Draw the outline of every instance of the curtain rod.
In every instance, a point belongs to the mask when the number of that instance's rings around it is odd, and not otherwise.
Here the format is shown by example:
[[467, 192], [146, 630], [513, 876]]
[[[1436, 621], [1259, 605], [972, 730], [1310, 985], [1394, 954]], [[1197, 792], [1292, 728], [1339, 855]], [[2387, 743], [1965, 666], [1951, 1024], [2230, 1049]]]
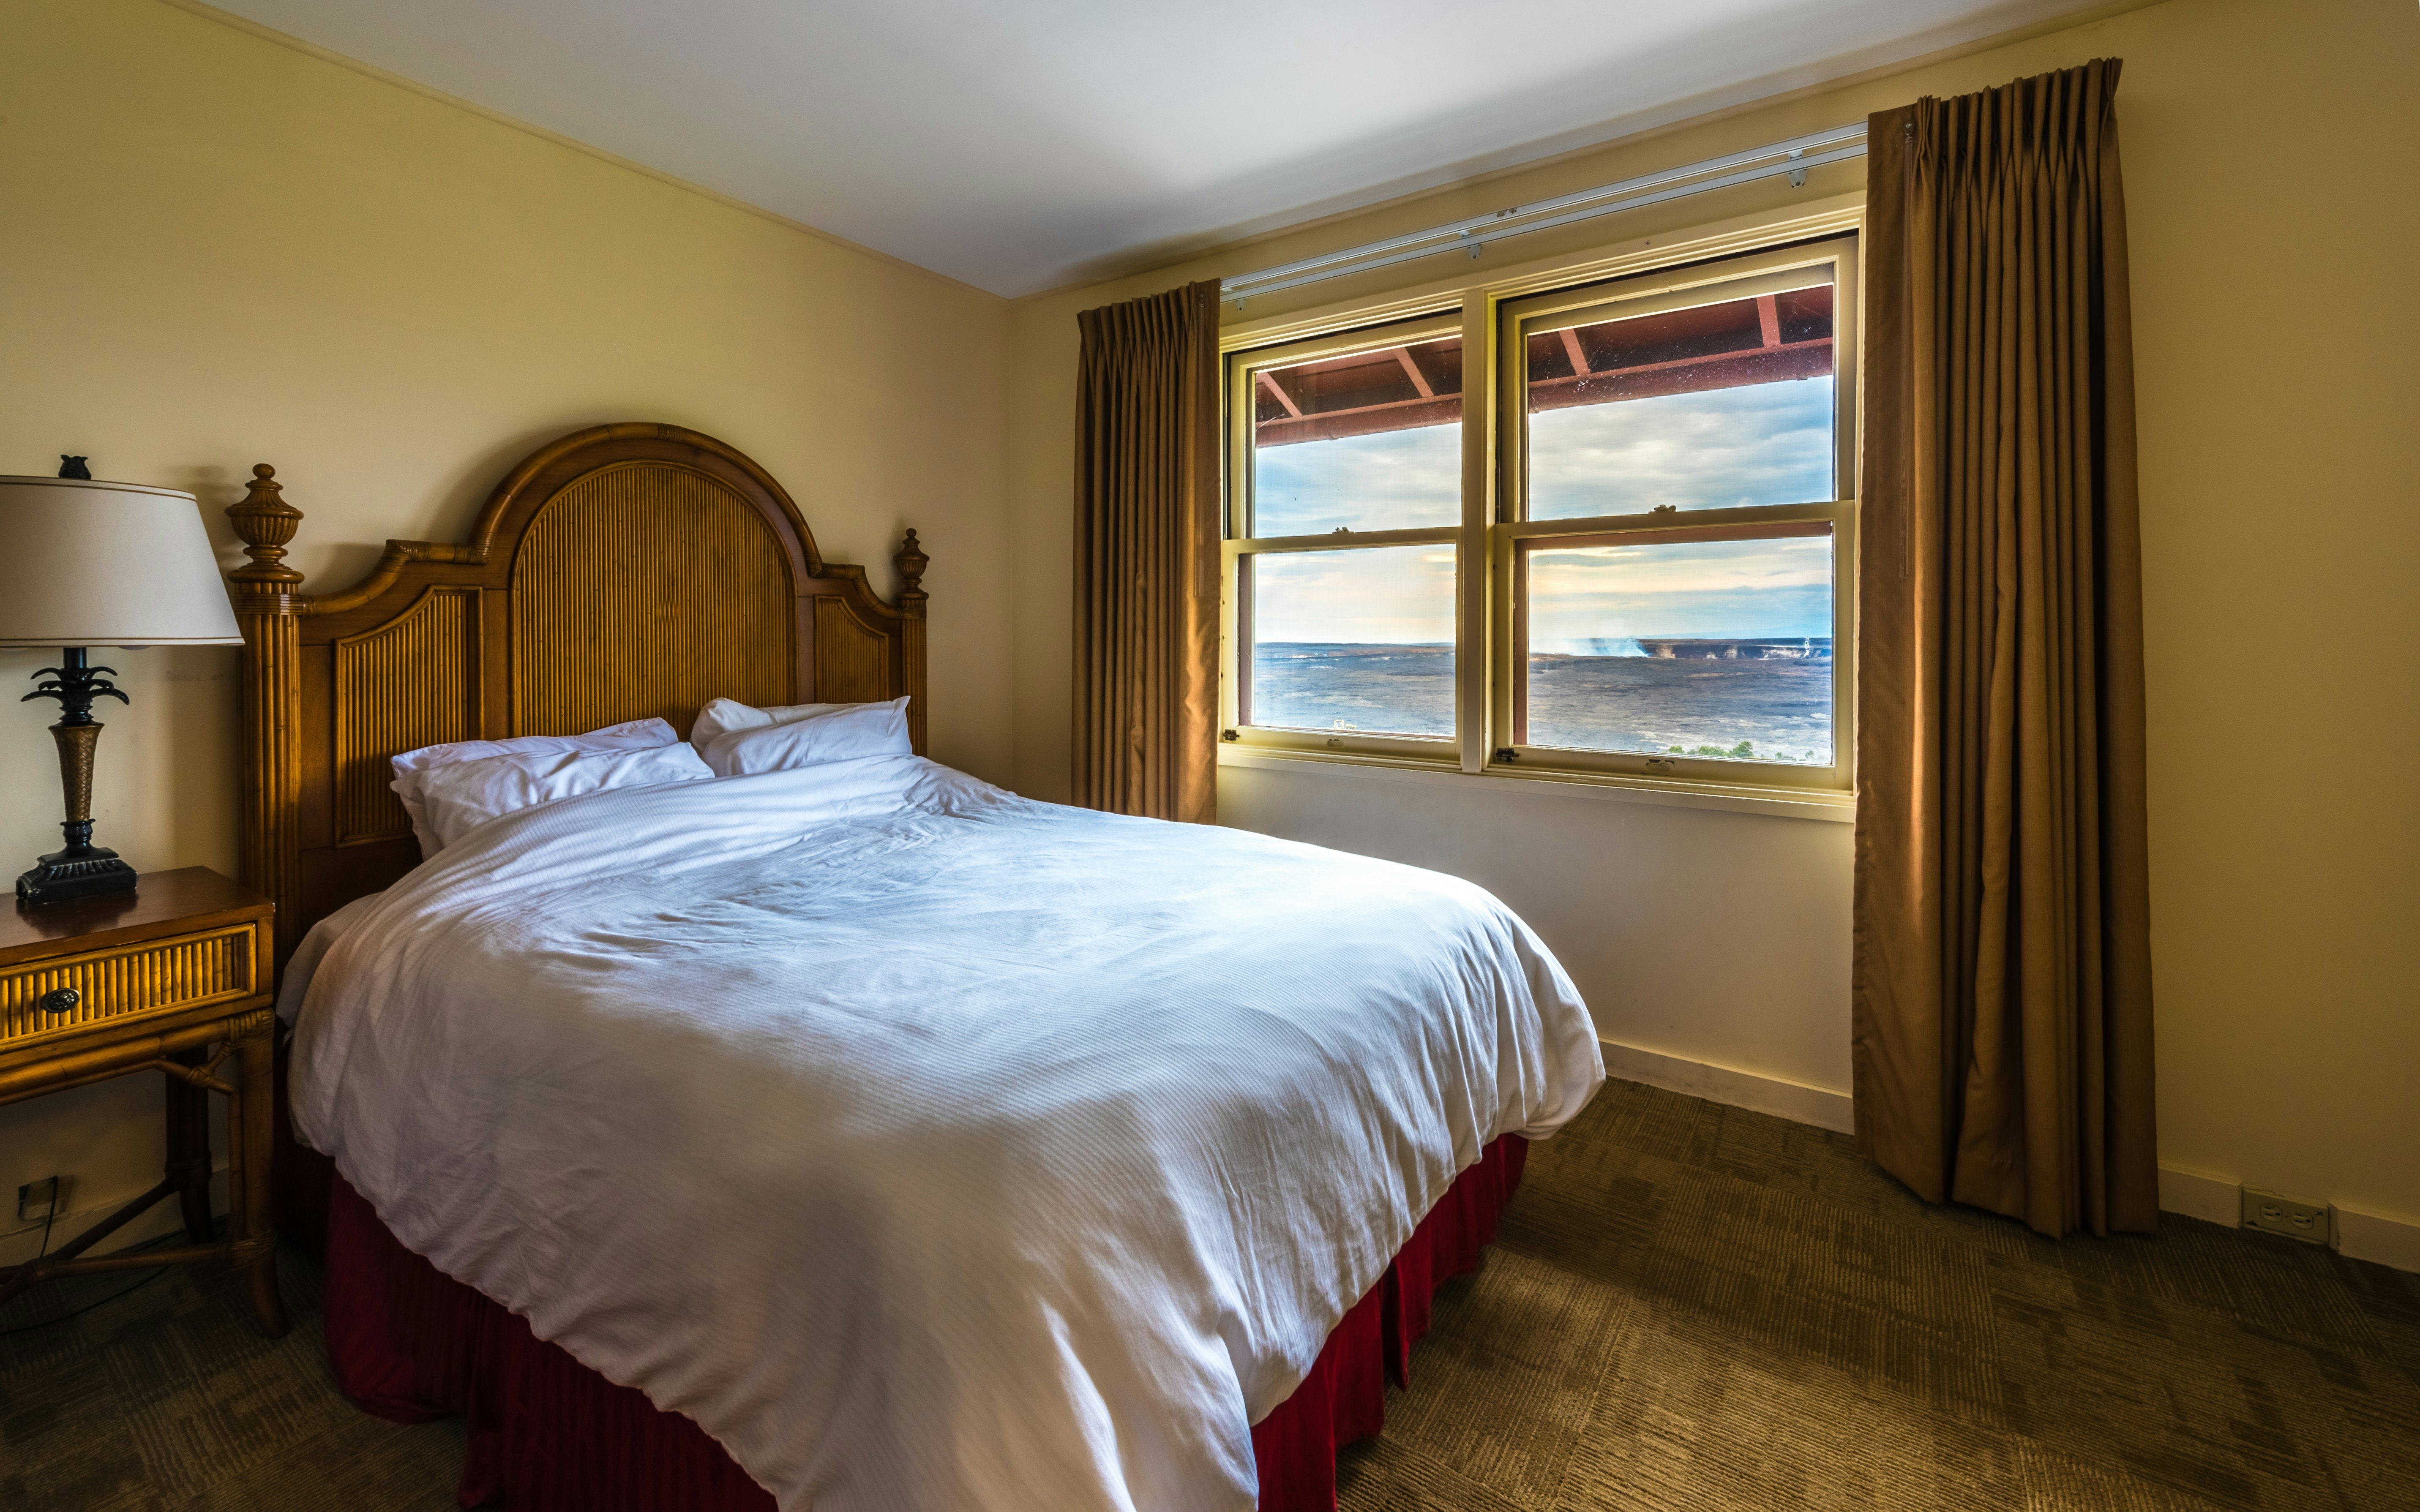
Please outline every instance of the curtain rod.
[[1471, 258], [1493, 241], [1787, 173], [1793, 186], [1803, 185], [1807, 169], [1866, 155], [1864, 124], [1841, 127], [1596, 188], [1222, 280], [1220, 296], [1241, 307], [1248, 298], [1465, 248]]

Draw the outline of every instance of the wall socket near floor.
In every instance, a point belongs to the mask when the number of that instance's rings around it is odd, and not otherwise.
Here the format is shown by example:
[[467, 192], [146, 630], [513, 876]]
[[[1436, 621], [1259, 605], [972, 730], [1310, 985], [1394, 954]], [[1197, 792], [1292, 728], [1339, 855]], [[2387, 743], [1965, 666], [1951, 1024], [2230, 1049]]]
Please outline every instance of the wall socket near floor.
[[2278, 1193], [2247, 1185], [2242, 1188], [2242, 1226], [2326, 1246], [2334, 1242], [2334, 1211], [2332, 1204], [2289, 1196]]
[[60, 1175], [54, 1175], [18, 1186], [17, 1215], [20, 1224], [38, 1224], [55, 1218], [64, 1212], [66, 1196], [70, 1185], [69, 1179]]

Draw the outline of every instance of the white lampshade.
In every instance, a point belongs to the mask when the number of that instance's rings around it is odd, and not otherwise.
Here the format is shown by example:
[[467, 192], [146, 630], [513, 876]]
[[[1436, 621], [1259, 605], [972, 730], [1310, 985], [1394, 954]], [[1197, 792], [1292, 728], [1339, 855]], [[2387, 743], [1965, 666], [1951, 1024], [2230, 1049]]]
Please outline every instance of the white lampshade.
[[0, 647], [147, 646], [241, 643], [241, 637], [194, 495], [174, 490], [117, 483], [30, 476], [0, 476]]

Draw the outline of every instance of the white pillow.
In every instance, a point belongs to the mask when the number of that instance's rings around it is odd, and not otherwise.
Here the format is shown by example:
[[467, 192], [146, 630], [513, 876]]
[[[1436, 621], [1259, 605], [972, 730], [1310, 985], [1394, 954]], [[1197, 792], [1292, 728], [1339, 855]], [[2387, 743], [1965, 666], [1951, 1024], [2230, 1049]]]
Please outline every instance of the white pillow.
[[830, 711], [860, 706], [846, 703], [813, 703], [785, 706], [755, 707], [726, 698], [716, 698], [703, 707], [692, 725], [689, 742], [701, 751], [727, 733], [790, 722]]
[[506, 813], [597, 791], [712, 779], [714, 775], [690, 746], [677, 742], [653, 748], [589, 752], [563, 751], [507, 754], [439, 765], [421, 772], [421, 795], [429, 827], [441, 847], [453, 843], [482, 824]]
[[437, 854], [442, 843], [427, 822], [421, 795], [425, 772], [435, 767], [512, 754], [610, 751], [652, 748], [677, 743], [679, 736], [665, 719], [647, 717], [576, 736], [536, 735], [436, 745], [402, 753], [390, 759], [395, 778], [391, 784], [409, 815], [425, 859]]
[[912, 750], [906, 715], [908, 697], [885, 702], [834, 705], [776, 724], [733, 730], [721, 735], [702, 751], [706, 764], [721, 777], [752, 775], [875, 756], [909, 754]]

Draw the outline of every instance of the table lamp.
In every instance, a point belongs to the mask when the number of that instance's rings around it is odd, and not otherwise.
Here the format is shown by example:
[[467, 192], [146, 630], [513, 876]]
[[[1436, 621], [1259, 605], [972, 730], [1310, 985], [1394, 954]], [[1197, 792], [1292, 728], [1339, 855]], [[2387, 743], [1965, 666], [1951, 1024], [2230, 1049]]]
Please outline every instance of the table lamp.
[[193, 494], [91, 479], [82, 458], [65, 457], [59, 477], [0, 476], [0, 647], [60, 647], [60, 664], [34, 672], [39, 686], [22, 700], [56, 699], [62, 715], [50, 728], [57, 748], [65, 797], [64, 849], [42, 856], [15, 884], [22, 905], [133, 890], [138, 873], [111, 850], [92, 845], [91, 780], [100, 724], [91, 715], [97, 698], [127, 699], [108, 679], [115, 669], [88, 665], [87, 648], [240, 644], [242, 640]]

